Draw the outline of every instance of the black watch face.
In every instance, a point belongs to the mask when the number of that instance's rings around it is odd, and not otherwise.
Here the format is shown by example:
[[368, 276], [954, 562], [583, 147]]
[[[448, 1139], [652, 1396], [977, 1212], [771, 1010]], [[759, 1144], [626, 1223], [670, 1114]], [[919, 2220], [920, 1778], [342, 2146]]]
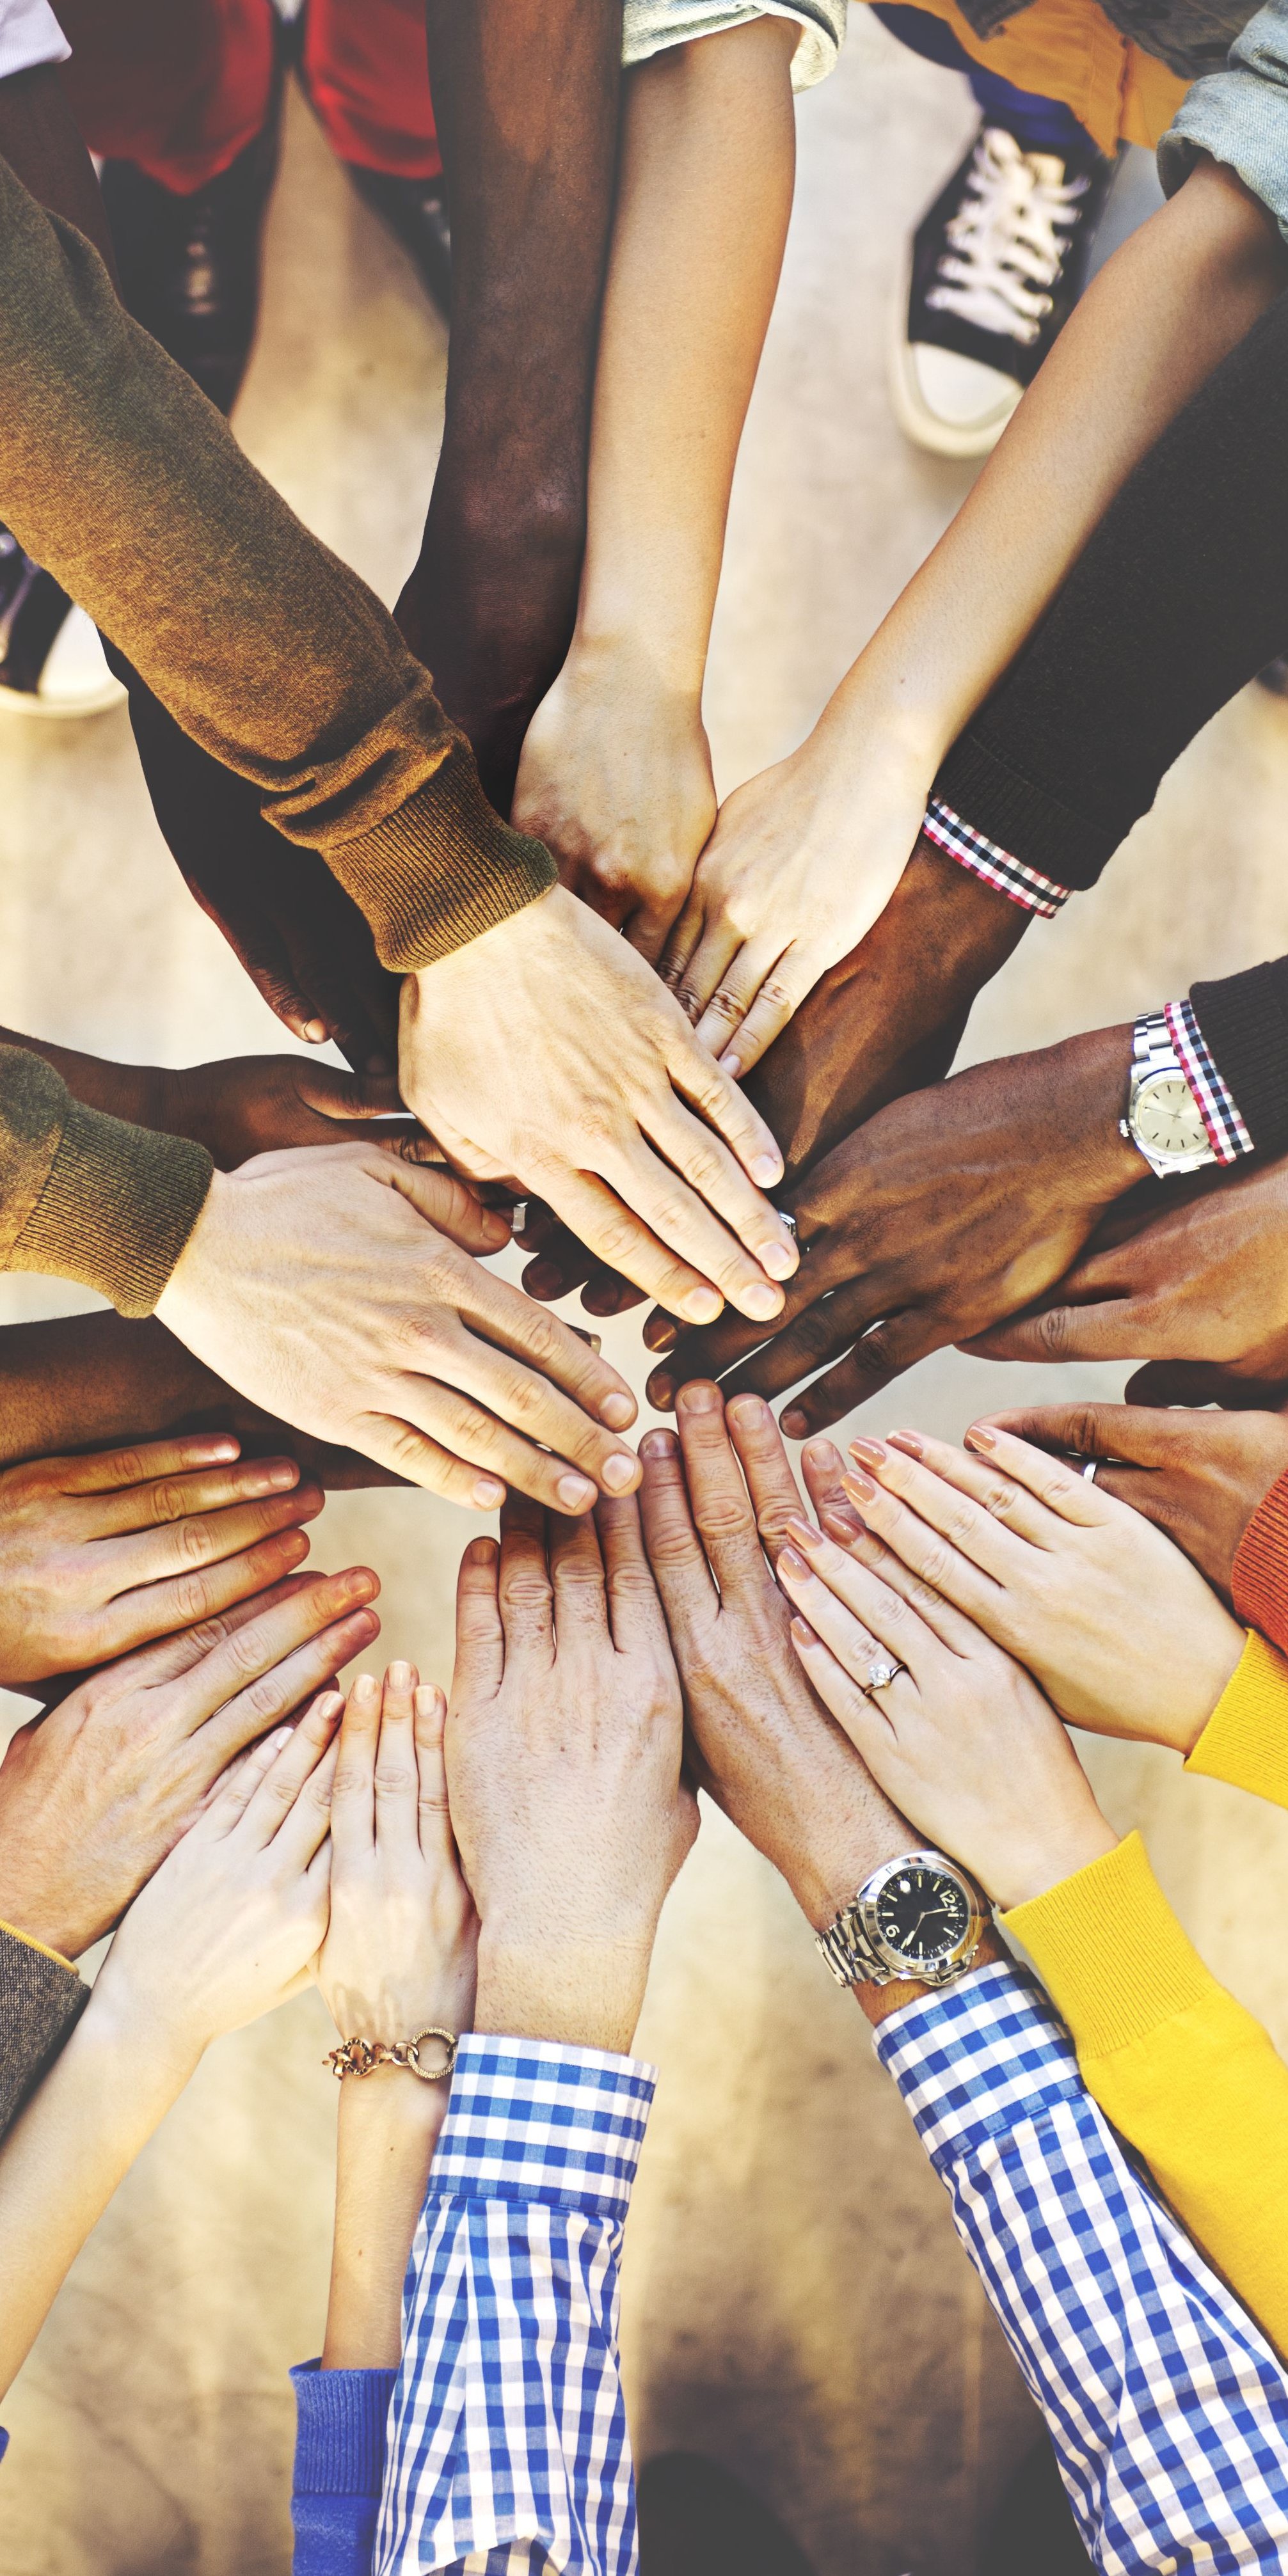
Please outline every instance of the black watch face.
[[972, 1913], [966, 1892], [955, 1878], [931, 1866], [913, 1865], [898, 1870], [886, 1883], [876, 1902], [876, 1918], [882, 1939], [902, 1960], [922, 1966], [936, 1966], [950, 1958], [968, 1934]]

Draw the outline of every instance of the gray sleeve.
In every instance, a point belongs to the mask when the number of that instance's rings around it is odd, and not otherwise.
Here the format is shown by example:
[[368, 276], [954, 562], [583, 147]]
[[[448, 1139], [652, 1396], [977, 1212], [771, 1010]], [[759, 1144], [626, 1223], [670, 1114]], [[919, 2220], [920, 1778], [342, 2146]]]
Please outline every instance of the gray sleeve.
[[1267, 0], [1235, 40], [1225, 69], [1200, 78], [1189, 91], [1158, 149], [1158, 170], [1164, 193], [1170, 197], [1180, 188], [1201, 153], [1232, 168], [1274, 216], [1284, 237], [1288, 241], [1288, 0]]
[[65, 1961], [0, 1924], [0, 2139], [6, 2134], [23, 2104], [63, 2046], [89, 1997], [89, 1988]]

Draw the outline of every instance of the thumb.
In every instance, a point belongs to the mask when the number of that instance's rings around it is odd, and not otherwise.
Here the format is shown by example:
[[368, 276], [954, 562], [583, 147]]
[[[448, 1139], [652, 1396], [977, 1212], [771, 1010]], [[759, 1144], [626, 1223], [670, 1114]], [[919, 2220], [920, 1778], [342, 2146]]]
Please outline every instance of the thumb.
[[1280, 1411], [1288, 1407], [1288, 1381], [1272, 1381], [1239, 1377], [1211, 1362], [1153, 1360], [1134, 1374], [1124, 1390], [1127, 1404], [1143, 1407], [1203, 1407], [1216, 1404], [1226, 1411]]
[[373, 1074], [304, 1060], [295, 1069], [295, 1081], [299, 1099], [318, 1114], [338, 1120], [357, 1120], [395, 1115], [404, 1109], [394, 1073]]
[[[980, 1417], [984, 1423], [1042, 1448], [1090, 1459], [1121, 1460], [1142, 1467], [1162, 1466], [1192, 1455], [1194, 1433], [1188, 1422], [1172, 1422], [1167, 1414], [1134, 1405], [1073, 1401], [1068, 1403], [1014, 1408]], [[1103, 1470], [1097, 1477], [1097, 1485], [1109, 1489]]]
[[461, 1248], [474, 1255], [493, 1255], [511, 1241], [512, 1225], [509, 1211], [487, 1207], [467, 1183], [445, 1168], [411, 1162], [400, 1156], [390, 1156], [381, 1177], [413, 1206], [420, 1216]]

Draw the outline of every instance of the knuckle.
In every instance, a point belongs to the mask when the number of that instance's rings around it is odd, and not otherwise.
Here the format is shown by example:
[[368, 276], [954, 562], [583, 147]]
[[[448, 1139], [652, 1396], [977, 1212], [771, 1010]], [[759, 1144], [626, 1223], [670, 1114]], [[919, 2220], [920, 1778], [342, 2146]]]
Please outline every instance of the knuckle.
[[1046, 1311], [1037, 1318], [1037, 1336], [1043, 1356], [1053, 1361], [1059, 1361], [1064, 1357], [1072, 1337], [1072, 1317], [1070, 1309], [1058, 1307]]
[[950, 1551], [942, 1541], [938, 1541], [927, 1548], [921, 1570], [922, 1580], [933, 1595], [941, 1590], [950, 1573], [951, 1563]]
[[180, 1625], [194, 1629], [205, 1619], [210, 1607], [210, 1587], [207, 1580], [194, 1574], [187, 1574], [177, 1579], [174, 1600]]
[[208, 1561], [214, 1543], [213, 1535], [208, 1526], [199, 1520], [189, 1517], [176, 1523], [176, 1542], [180, 1556], [186, 1563], [195, 1566]]
[[378, 1803], [383, 1800], [404, 1800], [418, 1793], [418, 1776], [407, 1764], [387, 1764], [377, 1768], [374, 1777], [375, 1796]]
[[154, 1520], [158, 1523], [182, 1522], [186, 1519], [189, 1509], [188, 1499], [177, 1479], [168, 1478], [160, 1481], [152, 1487], [152, 1510]]

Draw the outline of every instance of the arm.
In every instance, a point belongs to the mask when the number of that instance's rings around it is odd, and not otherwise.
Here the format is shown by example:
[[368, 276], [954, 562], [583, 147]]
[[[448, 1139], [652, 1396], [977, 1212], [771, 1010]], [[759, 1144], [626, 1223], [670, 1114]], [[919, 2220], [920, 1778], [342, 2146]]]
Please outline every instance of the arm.
[[789, 68], [799, 31], [790, 19], [764, 18], [659, 54], [627, 79], [621, 173], [595, 383], [586, 550], [574, 637], [564, 666], [528, 730], [519, 769], [513, 819], [555, 850], [565, 881], [620, 927], [655, 962], [717, 811], [700, 705], [734, 464], [781, 267], [796, 160]]
[[0, 1047], [23, 1048], [54, 1068], [75, 1101], [121, 1120], [168, 1135], [184, 1137], [206, 1149], [218, 1168], [229, 1170], [257, 1153], [347, 1140], [366, 1141], [368, 1119], [387, 1121], [375, 1131], [379, 1143], [404, 1141], [416, 1134], [414, 1122], [392, 1116], [400, 1104], [393, 1078], [355, 1075], [292, 1056], [243, 1057], [180, 1068], [120, 1064], [0, 1028]]
[[67, 2041], [90, 1996], [73, 1965], [56, 1952], [0, 1922], [0, 2141], [4, 2138], [21, 2109]]

